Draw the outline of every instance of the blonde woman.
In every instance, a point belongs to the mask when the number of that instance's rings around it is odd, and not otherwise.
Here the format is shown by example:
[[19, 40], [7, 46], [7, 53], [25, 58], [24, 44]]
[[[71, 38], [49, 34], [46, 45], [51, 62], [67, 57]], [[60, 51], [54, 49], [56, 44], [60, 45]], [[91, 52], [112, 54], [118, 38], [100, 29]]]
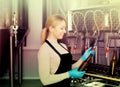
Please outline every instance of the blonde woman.
[[82, 55], [78, 61], [73, 64], [72, 63], [72, 56], [69, 52], [66, 45], [62, 43], [59, 43], [58, 40], [63, 38], [63, 37], [66, 32], [66, 21], [62, 16], [58, 15], [51, 15], [46, 21], [45, 27], [42, 31], [41, 36], [41, 42], [42, 44], [39, 50], [38, 55], [39, 73], [40, 79], [44, 87], [70, 87], [70, 78], [82, 78], [85, 73], [85, 71], [78, 71], [78, 67], [82, 64], [81, 63], [87, 59], [91, 52], [91, 48], [90, 48]]

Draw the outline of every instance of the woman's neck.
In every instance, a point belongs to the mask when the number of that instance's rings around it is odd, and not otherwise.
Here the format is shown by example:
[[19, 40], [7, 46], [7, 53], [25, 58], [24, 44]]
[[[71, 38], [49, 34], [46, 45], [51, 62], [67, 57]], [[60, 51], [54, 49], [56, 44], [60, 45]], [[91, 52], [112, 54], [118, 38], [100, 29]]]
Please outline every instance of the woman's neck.
[[49, 38], [46, 39], [52, 43], [58, 43], [57, 39]]

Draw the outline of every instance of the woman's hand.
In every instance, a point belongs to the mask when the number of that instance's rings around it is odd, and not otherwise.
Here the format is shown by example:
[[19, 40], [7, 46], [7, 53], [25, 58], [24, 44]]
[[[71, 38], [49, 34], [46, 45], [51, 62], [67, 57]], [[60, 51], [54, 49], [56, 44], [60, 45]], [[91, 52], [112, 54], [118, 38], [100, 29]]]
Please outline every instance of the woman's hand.
[[81, 60], [84, 61], [88, 58], [92, 51], [92, 47], [89, 47], [84, 53], [81, 57]]
[[84, 76], [85, 72], [86, 71], [78, 71], [78, 68], [75, 68], [73, 69], [69, 71], [68, 71], [70, 79], [71, 78], [82, 78]]
[[93, 59], [96, 52], [97, 46], [95, 46], [92, 48], [91, 55], [92, 53], [92, 57]]

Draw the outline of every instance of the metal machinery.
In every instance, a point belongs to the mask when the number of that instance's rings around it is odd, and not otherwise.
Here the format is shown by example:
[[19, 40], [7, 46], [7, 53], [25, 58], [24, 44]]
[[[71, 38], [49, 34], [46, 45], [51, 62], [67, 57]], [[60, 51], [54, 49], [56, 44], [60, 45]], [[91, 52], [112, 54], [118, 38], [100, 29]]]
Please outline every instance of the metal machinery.
[[[120, 87], [120, 61], [120, 43], [119, 45], [120, 37], [120, 10], [119, 6], [115, 5], [117, 6], [105, 6], [99, 7], [101, 6], [96, 7], [88, 8], [73, 10], [68, 11], [68, 23], [67, 40], [67, 44], [73, 56], [73, 60], [75, 61], [78, 60], [83, 53], [83, 51], [87, 49], [90, 45], [90, 43], [94, 38], [96, 42], [94, 45], [97, 46], [97, 51], [95, 57], [90, 61], [88, 66], [84, 69], [86, 72], [85, 76], [83, 78], [79, 79], [72, 79], [71, 84], [72, 87]], [[111, 66], [111, 62], [113, 58], [114, 54], [115, 50], [116, 52], [116, 57], [115, 55], [116, 61], [114, 67], [114, 75], [113, 73], [112, 75], [110, 70], [112, 66], [113, 69], [113, 65]]]

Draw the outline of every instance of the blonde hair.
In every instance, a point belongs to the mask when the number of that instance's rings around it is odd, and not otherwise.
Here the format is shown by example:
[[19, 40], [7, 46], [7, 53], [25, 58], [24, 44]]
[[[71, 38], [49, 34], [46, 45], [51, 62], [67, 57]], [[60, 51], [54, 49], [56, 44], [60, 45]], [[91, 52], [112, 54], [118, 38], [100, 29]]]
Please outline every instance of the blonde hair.
[[56, 26], [56, 21], [63, 21], [64, 20], [66, 22], [65, 18], [60, 15], [56, 14], [57, 15], [52, 15], [49, 17], [48, 18], [46, 21], [45, 26], [42, 30], [41, 33], [41, 44], [43, 44], [47, 38], [48, 37], [49, 29], [50, 26]]

